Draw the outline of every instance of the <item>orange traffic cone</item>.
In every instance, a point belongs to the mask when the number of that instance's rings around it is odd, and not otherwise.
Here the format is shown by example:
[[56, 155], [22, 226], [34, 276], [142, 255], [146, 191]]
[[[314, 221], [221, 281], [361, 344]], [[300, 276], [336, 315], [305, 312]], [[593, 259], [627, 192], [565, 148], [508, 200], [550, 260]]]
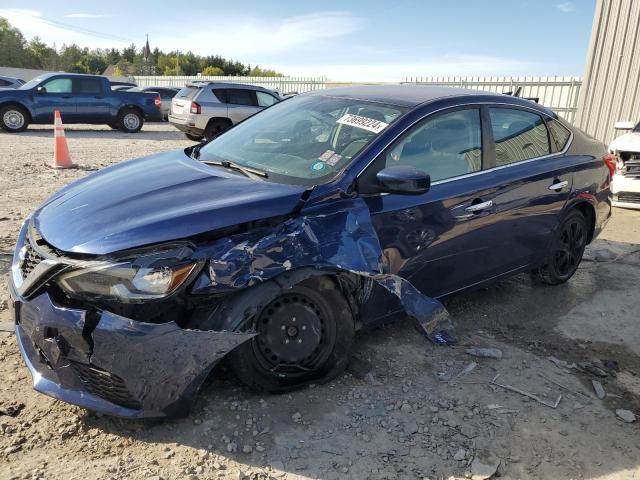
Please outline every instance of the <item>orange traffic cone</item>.
[[72, 163], [69, 152], [62, 123], [60, 112], [56, 110], [54, 113], [54, 138], [55, 142], [54, 147], [54, 157], [52, 167], [57, 169], [72, 168], [76, 167], [76, 165]]

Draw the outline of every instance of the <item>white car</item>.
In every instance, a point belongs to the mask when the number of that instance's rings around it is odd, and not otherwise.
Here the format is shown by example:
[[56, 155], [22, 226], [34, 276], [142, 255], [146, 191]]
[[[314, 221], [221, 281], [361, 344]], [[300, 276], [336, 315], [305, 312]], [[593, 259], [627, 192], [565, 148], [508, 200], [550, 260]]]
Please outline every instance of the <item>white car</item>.
[[615, 154], [617, 158], [617, 164], [615, 173], [612, 180], [613, 205], [619, 207], [640, 209], [640, 122], [634, 126], [633, 122], [625, 121], [615, 123], [616, 130], [630, 130], [630, 132], [622, 135], [612, 141], [609, 147], [610, 153]]

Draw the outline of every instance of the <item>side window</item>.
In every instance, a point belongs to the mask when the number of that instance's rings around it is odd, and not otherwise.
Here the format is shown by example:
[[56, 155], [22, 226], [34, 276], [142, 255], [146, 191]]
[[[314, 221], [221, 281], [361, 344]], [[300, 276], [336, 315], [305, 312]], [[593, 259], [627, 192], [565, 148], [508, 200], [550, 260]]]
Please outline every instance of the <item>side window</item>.
[[7, 86], [11, 84], [12, 83], [3, 79], [0, 79], [0, 86]]
[[496, 167], [550, 154], [550, 149], [547, 129], [541, 116], [527, 111], [503, 108], [489, 108], [492, 129], [495, 143], [496, 157]]
[[212, 89], [212, 91], [216, 98], [222, 103], [228, 103], [227, 98], [227, 94], [228, 90], [224, 89]]
[[228, 99], [228, 103], [238, 105], [257, 106], [253, 92], [249, 90], [241, 89], [228, 89], [227, 93]]
[[75, 93], [82, 94], [94, 95], [101, 94], [102, 90], [101, 81], [97, 79], [83, 78], [78, 78], [73, 80]]
[[72, 93], [72, 80], [68, 78], [57, 78], [47, 82], [42, 85], [47, 93]]
[[559, 152], [564, 149], [570, 137], [571, 133], [568, 129], [561, 124], [557, 119], [551, 119], [547, 121], [547, 127], [548, 127], [553, 148], [554, 152]]
[[430, 175], [432, 182], [462, 175], [478, 171], [482, 168], [482, 152], [480, 110], [473, 108], [435, 115], [424, 120], [412, 129], [385, 153], [385, 166], [402, 165], [414, 166], [423, 170]]
[[258, 104], [258, 106], [263, 107], [267, 107], [272, 105], [278, 102], [278, 99], [277, 99], [273, 96], [269, 94], [264, 92], [256, 91], [256, 95]]

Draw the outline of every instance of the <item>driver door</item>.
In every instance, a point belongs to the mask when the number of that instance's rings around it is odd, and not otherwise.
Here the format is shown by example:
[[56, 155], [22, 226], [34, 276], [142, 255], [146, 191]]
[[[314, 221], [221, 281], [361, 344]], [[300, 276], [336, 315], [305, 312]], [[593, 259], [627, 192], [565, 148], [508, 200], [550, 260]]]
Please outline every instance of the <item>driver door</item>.
[[496, 192], [495, 186], [486, 183], [488, 175], [477, 175], [489, 155], [487, 137], [482, 128], [482, 113], [480, 107], [464, 107], [430, 115], [415, 125], [381, 154], [361, 176], [358, 181], [358, 188], [375, 181], [375, 174], [383, 168], [395, 165], [408, 165], [419, 168], [431, 176], [431, 187], [428, 192], [418, 195], [380, 194], [364, 195], [390, 271], [404, 277], [424, 293], [433, 297], [440, 297], [482, 281], [499, 273], [493, 248], [493, 235], [496, 230], [494, 210], [491, 201]]
[[71, 123], [75, 121], [76, 113], [76, 101], [73, 95], [73, 87], [71, 78], [53, 78], [42, 83], [39, 87], [43, 87], [44, 91], [36, 91], [34, 95], [34, 120], [38, 123], [54, 123], [54, 110], [60, 111], [63, 122]]

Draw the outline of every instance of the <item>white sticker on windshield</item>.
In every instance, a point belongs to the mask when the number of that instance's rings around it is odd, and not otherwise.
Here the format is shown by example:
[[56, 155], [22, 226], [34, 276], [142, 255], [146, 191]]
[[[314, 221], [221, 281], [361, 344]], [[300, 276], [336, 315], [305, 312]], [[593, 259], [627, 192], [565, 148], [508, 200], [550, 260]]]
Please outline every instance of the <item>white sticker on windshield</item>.
[[378, 133], [385, 129], [389, 124], [381, 121], [366, 117], [352, 114], [346, 114], [337, 120], [337, 123], [351, 126], [363, 129], [370, 131], [374, 133]]

